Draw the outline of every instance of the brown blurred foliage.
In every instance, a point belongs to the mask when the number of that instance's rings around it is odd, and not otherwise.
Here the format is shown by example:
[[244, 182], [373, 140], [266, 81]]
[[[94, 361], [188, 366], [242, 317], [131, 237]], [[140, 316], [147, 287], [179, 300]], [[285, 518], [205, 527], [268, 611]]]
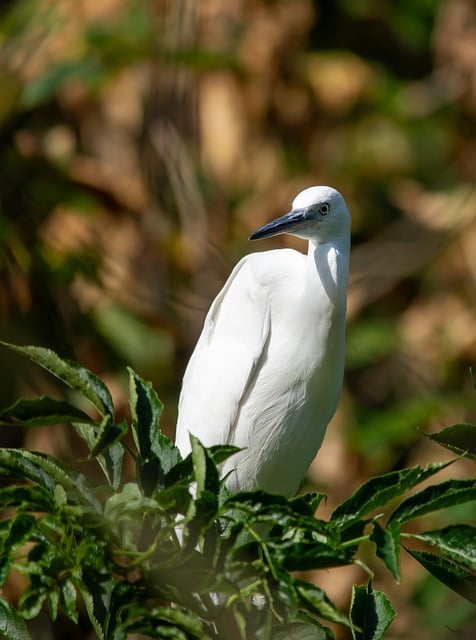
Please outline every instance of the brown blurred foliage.
[[[258, 226], [285, 211], [296, 192], [312, 184], [332, 184], [345, 195], [353, 217], [353, 247], [349, 296], [348, 368], [341, 406], [308, 479], [329, 494], [329, 510], [369, 475], [446, 456], [423, 439], [421, 432], [475, 419], [476, 402], [468, 368], [476, 363], [476, 4], [471, 0], [408, 1], [210, 0], [8, 0], [0, 7], [0, 335], [6, 341], [46, 345], [85, 364], [110, 384], [118, 407], [127, 412], [126, 363], [153, 382], [166, 407], [162, 427], [172, 436], [181, 377], [210, 302], [239, 257], [252, 249], [245, 238]], [[388, 593], [399, 613], [389, 638], [453, 638], [447, 627], [458, 629], [458, 638], [474, 637], [474, 615], [452, 594], [422, 576], [413, 561], [404, 561], [402, 586], [395, 586], [378, 566], [376, 585]], [[3, 407], [22, 394], [59, 393], [52, 380], [3, 350], [1, 355], [0, 390]], [[77, 444], [66, 430], [41, 428], [25, 434], [24, 445], [75, 460]], [[351, 583], [365, 578], [354, 568], [312, 577], [345, 607]], [[2, 444], [20, 444], [21, 433], [2, 433]], [[303, 248], [299, 240], [279, 236], [276, 245]], [[463, 460], [448, 473], [464, 475], [471, 471]]]

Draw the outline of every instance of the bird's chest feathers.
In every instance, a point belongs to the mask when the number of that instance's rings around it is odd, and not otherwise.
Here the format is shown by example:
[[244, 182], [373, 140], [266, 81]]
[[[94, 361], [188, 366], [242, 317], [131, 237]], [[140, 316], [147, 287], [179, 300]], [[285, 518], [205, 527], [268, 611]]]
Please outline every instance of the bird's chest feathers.
[[301, 263], [299, 273], [294, 272], [283, 276], [282, 281], [277, 284], [271, 293], [274, 298], [270, 301], [272, 338], [271, 344], [274, 348], [277, 361], [283, 363], [286, 368], [295, 370], [298, 377], [302, 376], [308, 378], [312, 371], [342, 343], [345, 324], [347, 273], [347, 264], [341, 264], [339, 252], [333, 246], [327, 246], [309, 254]]

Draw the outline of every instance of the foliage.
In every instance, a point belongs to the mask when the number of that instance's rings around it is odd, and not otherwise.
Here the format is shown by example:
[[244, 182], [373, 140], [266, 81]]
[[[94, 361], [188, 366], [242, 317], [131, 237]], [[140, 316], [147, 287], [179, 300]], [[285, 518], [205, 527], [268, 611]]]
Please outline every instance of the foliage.
[[[453, 479], [434, 484], [425, 483], [453, 461], [408, 468], [371, 478], [334, 510], [328, 521], [314, 517], [324, 494], [310, 493], [289, 499], [259, 491], [230, 494], [219, 474], [219, 464], [236, 451], [228, 445], [206, 449], [192, 436], [192, 453], [185, 459], [157, 426], [163, 407], [151, 385], [129, 369], [131, 422], [116, 422], [111, 395], [103, 381], [79, 364], [61, 358], [47, 348], [5, 345], [36, 362], [90, 402], [98, 416], [94, 419], [67, 402], [47, 397], [22, 399], [0, 413], [2, 427], [70, 422], [104, 472], [105, 483], [97, 487], [84, 473], [47, 454], [16, 448], [0, 450], [1, 504], [6, 513], [0, 525], [0, 580], [3, 585], [12, 570], [26, 575], [29, 581], [16, 609], [0, 599], [0, 633], [10, 640], [30, 638], [24, 620], [36, 617], [45, 606], [53, 620], [61, 613], [77, 622], [78, 608], [83, 605], [99, 638], [121, 640], [135, 632], [151, 638], [333, 638], [326, 621], [350, 627], [355, 640], [377, 640], [384, 636], [396, 613], [385, 594], [373, 588], [371, 571], [366, 585], [354, 585], [349, 616], [340, 612], [322, 589], [289, 573], [309, 569], [322, 570], [359, 562], [359, 546], [365, 541], [373, 541], [377, 555], [397, 581], [400, 576], [400, 551], [402, 547], [443, 583], [476, 605], [476, 528], [467, 524], [453, 524], [437, 530], [410, 532], [403, 526], [418, 517], [446, 507], [476, 501], [475, 479]], [[461, 447], [460, 429], [453, 427], [439, 433], [436, 440], [450, 447]], [[465, 446], [475, 448], [476, 426], [464, 425]], [[128, 477], [124, 460], [132, 460], [136, 479]], [[418, 541], [419, 549], [408, 546]]]

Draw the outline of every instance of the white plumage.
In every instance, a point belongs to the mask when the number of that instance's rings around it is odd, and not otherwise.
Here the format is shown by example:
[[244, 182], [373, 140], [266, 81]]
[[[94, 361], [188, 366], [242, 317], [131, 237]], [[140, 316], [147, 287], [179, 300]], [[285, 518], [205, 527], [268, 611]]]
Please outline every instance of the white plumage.
[[184, 456], [190, 452], [189, 432], [197, 436], [204, 445], [232, 444], [244, 449], [224, 462], [223, 473], [229, 473], [227, 484], [233, 490], [262, 489], [290, 496], [296, 493], [321, 443], [328, 423], [334, 414], [340, 395], [344, 370], [346, 297], [350, 243], [350, 217], [343, 197], [331, 187], [309, 187], [295, 198], [291, 212], [259, 229], [249, 239], [258, 239], [282, 233], [289, 233], [309, 240], [308, 255], [289, 249], [274, 250], [247, 255], [236, 266], [208, 312], [202, 332], [185, 372], [180, 398], [176, 443]]

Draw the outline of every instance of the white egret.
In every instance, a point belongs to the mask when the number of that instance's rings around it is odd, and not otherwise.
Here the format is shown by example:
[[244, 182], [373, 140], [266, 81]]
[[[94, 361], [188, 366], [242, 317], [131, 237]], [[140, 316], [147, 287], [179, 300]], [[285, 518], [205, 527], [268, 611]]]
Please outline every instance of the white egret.
[[200, 337], [186, 369], [180, 396], [176, 443], [184, 456], [191, 451], [189, 433], [194, 434], [204, 445], [233, 444], [243, 449], [223, 463], [223, 473], [228, 474], [227, 485], [233, 490], [261, 489], [290, 496], [296, 493], [312, 460], [320, 447], [326, 428], [336, 409], [342, 386], [345, 352], [345, 324], [350, 238], [350, 216], [343, 198], [334, 188], [315, 185], [303, 191], [295, 198], [290, 212], [255, 231], [249, 238], [255, 240], [285, 233], [307, 239], [309, 243], [307, 256], [292, 249], [280, 249], [246, 255], [236, 266], [210, 308]]

